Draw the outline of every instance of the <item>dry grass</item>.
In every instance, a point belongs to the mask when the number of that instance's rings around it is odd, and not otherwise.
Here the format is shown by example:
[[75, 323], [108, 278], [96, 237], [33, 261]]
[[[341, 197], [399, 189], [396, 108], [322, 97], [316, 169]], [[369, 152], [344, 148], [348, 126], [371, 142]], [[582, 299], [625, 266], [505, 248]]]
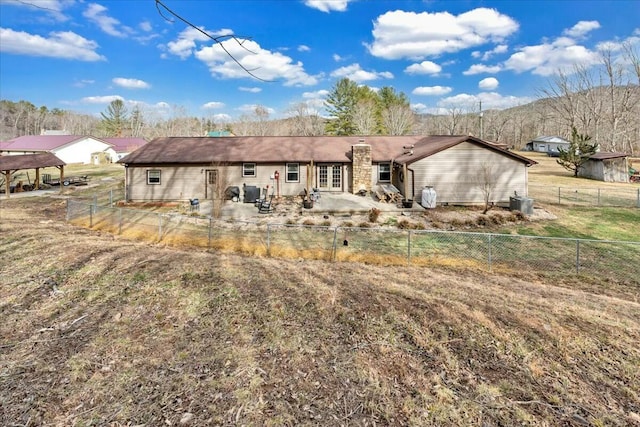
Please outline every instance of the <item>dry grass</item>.
[[64, 223], [64, 202], [48, 199], [16, 199], [0, 204], [0, 394], [0, 417], [6, 425], [180, 425], [293, 425], [362, 426], [385, 425], [605, 425], [617, 426], [640, 425], [640, 307], [637, 291], [619, 290], [602, 280], [582, 283], [579, 290], [569, 281], [484, 273], [470, 268], [384, 267], [362, 264], [247, 257], [194, 249], [185, 250], [131, 241]]

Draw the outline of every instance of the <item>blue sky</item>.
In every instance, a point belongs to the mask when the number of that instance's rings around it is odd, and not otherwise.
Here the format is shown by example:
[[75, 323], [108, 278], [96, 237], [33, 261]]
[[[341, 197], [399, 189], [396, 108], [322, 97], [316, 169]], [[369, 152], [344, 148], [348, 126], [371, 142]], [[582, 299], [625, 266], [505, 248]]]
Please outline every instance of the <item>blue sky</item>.
[[407, 95], [415, 112], [435, 112], [446, 107], [472, 108], [481, 100], [484, 108], [504, 108], [530, 102], [558, 69], [570, 70], [574, 63], [597, 64], [600, 48], [619, 51], [622, 42], [640, 43], [640, 2], [636, 0], [473, 1], [399, 0], [162, 0], [169, 8], [214, 37], [232, 35], [237, 38], [222, 37], [224, 48], [263, 81], [248, 76], [216, 43], [164, 11], [160, 14], [153, 0], [0, 0], [0, 98], [15, 101], [26, 99], [35, 104], [98, 115], [114, 99], [122, 99], [131, 107], [137, 103], [146, 114], [163, 118], [182, 113], [226, 122], [252, 112], [258, 104], [268, 109], [271, 118], [287, 117], [294, 106], [304, 102], [311, 110], [323, 113], [323, 99], [338, 79], [345, 77], [374, 88], [390, 86]]

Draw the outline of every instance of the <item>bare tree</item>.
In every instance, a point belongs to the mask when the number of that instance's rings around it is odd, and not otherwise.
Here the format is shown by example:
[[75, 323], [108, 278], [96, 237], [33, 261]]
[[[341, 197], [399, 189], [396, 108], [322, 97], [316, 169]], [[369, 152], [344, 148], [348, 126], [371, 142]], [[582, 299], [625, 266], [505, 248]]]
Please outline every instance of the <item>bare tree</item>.
[[414, 121], [414, 116], [409, 106], [408, 105], [394, 104], [384, 109], [382, 113], [383, 126], [386, 128], [389, 135], [404, 135], [410, 132], [412, 129]]
[[490, 210], [493, 205], [492, 201], [492, 197], [498, 183], [499, 175], [496, 165], [489, 162], [484, 162], [480, 165], [477, 185], [483, 196], [484, 207], [483, 214], [485, 214]]
[[376, 106], [374, 101], [370, 99], [361, 99], [354, 106], [351, 116], [352, 123], [355, 129], [355, 134], [360, 135], [371, 135], [376, 134], [377, 123], [376, 122], [375, 112]]
[[293, 106], [289, 111], [291, 118], [290, 120], [291, 126], [288, 133], [291, 135], [309, 136], [324, 135], [324, 123], [321, 117], [316, 112], [311, 109], [307, 103], [302, 102]]

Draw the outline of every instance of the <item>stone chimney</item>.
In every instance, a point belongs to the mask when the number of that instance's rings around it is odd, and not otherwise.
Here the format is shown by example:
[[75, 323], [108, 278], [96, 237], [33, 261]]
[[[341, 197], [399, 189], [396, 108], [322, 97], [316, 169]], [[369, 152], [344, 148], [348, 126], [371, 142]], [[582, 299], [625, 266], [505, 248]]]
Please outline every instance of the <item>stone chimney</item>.
[[356, 194], [363, 190], [370, 192], [372, 188], [372, 162], [371, 145], [365, 144], [362, 139], [358, 144], [352, 146], [352, 193]]

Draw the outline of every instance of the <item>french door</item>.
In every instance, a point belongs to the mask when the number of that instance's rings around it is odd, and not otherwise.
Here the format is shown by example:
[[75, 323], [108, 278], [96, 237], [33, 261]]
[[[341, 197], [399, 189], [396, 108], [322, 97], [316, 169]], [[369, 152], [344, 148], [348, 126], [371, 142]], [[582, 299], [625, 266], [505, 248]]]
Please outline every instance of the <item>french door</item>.
[[325, 191], [342, 191], [343, 187], [342, 172], [342, 164], [319, 164], [318, 167], [318, 186], [320, 190]]

